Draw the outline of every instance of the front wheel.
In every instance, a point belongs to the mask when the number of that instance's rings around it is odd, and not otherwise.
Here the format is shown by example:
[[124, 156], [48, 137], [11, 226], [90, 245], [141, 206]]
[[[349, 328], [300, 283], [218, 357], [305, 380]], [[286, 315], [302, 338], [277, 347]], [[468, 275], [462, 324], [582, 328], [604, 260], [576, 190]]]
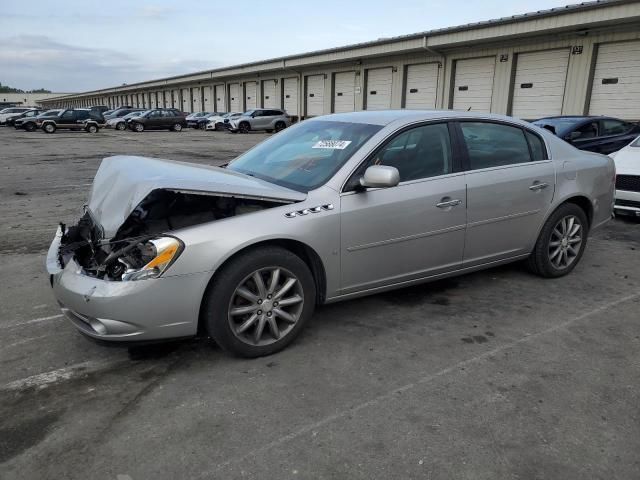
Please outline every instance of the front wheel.
[[183, 127], [181, 124], [177, 123], [173, 125], [172, 128], [173, 131], [178, 132], [182, 131]]
[[587, 217], [583, 209], [572, 203], [567, 203], [560, 206], [546, 221], [541, 231], [533, 251], [528, 260], [528, 266], [531, 271], [543, 277], [554, 278], [566, 275], [572, 271], [581, 259], [586, 245], [589, 226]]
[[92, 124], [89, 125], [88, 124], [85, 130], [89, 133], [96, 133], [98, 132], [98, 128], [96, 125]]
[[33, 123], [29, 122], [24, 125], [24, 129], [28, 132], [32, 132], [35, 130], [35, 126]]
[[46, 133], [51, 134], [52, 134], [56, 131], [56, 127], [54, 124], [50, 123], [43, 125], [43, 129]]
[[143, 124], [139, 123], [135, 123], [133, 129], [137, 132], [143, 132], [145, 128]]
[[245, 122], [241, 122], [239, 126], [239, 132], [242, 133], [248, 133], [250, 130], [251, 129], [249, 123]]
[[207, 290], [203, 305], [204, 317], [209, 335], [225, 350], [236, 355], [250, 358], [272, 354], [284, 348], [294, 340], [312, 315], [315, 307], [316, 289], [312, 274], [303, 260], [288, 250], [275, 247], [265, 247], [242, 254], [225, 265]]
[[120, 131], [124, 131], [126, 127], [125, 123], [124, 122], [120, 122], [116, 124], [115, 128]]

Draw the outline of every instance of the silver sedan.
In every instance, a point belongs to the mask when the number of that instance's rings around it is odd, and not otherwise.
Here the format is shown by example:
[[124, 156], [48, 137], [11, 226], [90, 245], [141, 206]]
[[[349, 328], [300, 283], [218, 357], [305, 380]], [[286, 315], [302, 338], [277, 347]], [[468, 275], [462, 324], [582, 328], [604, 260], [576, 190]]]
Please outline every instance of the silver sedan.
[[578, 150], [546, 131], [510, 117], [441, 111], [386, 111], [339, 114], [306, 120], [266, 140], [222, 168], [139, 157], [112, 157], [104, 159], [95, 178], [87, 207], [77, 226], [60, 226], [46, 259], [54, 292], [69, 320], [87, 336], [110, 341], [145, 341], [207, 334], [229, 353], [250, 357], [272, 354], [292, 342], [313, 314], [315, 306], [523, 260], [535, 274], [549, 278], [569, 274], [581, 259], [590, 233], [611, 218], [614, 196], [615, 168], [611, 158]]

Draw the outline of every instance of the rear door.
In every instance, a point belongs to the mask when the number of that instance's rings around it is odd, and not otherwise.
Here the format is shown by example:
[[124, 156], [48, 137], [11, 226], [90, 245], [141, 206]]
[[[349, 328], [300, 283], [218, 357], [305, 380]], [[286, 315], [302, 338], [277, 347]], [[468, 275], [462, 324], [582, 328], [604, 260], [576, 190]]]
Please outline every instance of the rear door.
[[56, 120], [56, 124], [57, 128], [74, 128], [76, 120], [77, 115], [77, 111], [71, 110], [67, 110]]
[[528, 254], [533, 247], [540, 227], [551, 205], [555, 188], [555, 169], [552, 161], [548, 159], [545, 146], [540, 137], [518, 126], [494, 122], [474, 121], [458, 122], [461, 143], [466, 147], [467, 225], [463, 267], [468, 267]]

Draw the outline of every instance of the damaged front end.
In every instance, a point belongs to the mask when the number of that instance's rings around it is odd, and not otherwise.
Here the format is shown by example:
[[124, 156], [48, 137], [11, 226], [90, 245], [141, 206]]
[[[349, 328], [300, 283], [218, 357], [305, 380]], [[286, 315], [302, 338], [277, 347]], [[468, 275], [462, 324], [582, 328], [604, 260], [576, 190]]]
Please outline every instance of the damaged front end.
[[63, 269], [72, 259], [81, 270], [79, 273], [102, 280], [115, 281], [128, 281], [160, 277], [179, 256], [184, 248], [183, 242], [168, 233], [175, 230], [254, 212], [288, 203], [279, 200], [247, 198], [203, 192], [194, 192], [170, 189], [158, 189], [152, 191], [135, 207], [112, 238], [105, 238], [103, 228], [94, 219], [90, 209], [86, 208], [85, 213], [77, 224], [69, 227], [61, 223], [47, 258], [48, 271], [53, 274]]

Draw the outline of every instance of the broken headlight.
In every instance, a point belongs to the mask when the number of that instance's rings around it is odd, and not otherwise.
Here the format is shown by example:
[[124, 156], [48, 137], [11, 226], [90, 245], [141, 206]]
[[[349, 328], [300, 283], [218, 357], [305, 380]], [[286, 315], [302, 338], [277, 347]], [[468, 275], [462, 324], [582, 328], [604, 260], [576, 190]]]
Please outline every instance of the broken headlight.
[[[141, 243], [137, 247], [138, 253], [137, 257], [138, 261], [134, 263], [130, 261], [130, 256], [128, 255], [118, 258], [118, 263], [124, 267], [124, 270], [121, 277], [121, 281], [128, 281], [152, 278], [156, 278], [163, 274], [167, 269], [177, 258], [183, 250], [183, 245], [181, 241], [173, 237], [161, 237]], [[140, 263], [144, 265], [140, 267], [136, 265]]]

